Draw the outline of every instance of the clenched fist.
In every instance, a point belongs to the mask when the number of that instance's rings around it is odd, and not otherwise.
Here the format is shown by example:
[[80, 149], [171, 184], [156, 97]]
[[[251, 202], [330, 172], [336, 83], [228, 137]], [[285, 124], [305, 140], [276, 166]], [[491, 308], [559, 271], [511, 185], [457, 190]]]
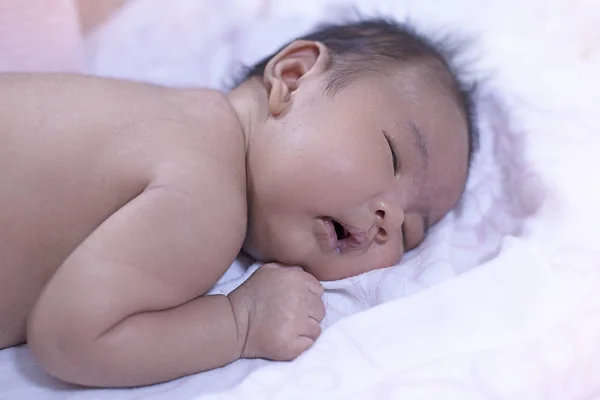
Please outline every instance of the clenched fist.
[[235, 314], [238, 330], [245, 338], [241, 358], [262, 358], [279, 361], [285, 361], [294, 359], [311, 346], [321, 333], [320, 323], [325, 315], [325, 308], [321, 298], [324, 289], [318, 280], [298, 267], [285, 267], [274, 264], [266, 264], [260, 268], [238, 288], [228, 295]]

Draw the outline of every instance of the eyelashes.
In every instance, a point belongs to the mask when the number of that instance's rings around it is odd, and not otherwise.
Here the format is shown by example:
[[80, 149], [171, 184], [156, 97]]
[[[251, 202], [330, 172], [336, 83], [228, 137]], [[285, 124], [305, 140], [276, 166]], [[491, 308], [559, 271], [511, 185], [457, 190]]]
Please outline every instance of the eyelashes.
[[388, 133], [384, 130], [382, 130], [382, 132], [389, 146], [392, 157], [393, 171], [395, 176], [398, 172], [399, 164], [396, 150], [390, 138]]
[[390, 141], [390, 148], [392, 155], [393, 169], [395, 175], [398, 171], [398, 161], [396, 153]]
[[402, 244], [404, 251], [408, 251], [408, 245], [407, 238], [406, 234], [405, 223], [402, 223], [401, 227], [402, 243]]

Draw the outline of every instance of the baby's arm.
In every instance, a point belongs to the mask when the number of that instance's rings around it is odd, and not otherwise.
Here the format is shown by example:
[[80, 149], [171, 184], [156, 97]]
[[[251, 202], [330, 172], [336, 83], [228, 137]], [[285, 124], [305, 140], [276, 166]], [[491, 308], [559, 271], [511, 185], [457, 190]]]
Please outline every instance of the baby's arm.
[[[193, 201], [195, 196], [165, 186], [148, 189], [114, 214], [99, 227], [74, 251], [48, 283], [33, 310], [28, 325], [28, 342], [34, 355], [51, 374], [70, 382], [89, 386], [135, 386], [159, 382], [224, 365], [240, 357], [245, 337], [239, 334], [231, 304], [227, 296], [209, 296], [197, 298], [213, 285], [235, 257], [238, 244], [230, 242], [244, 233], [226, 231], [240, 226], [223, 227], [222, 235], [211, 235], [211, 231], [228, 217], [217, 212], [206, 212]], [[219, 199], [231, 197], [232, 193], [212, 193]]]
[[[110, 387], [152, 384], [219, 367], [242, 357], [259, 357], [277, 360], [292, 360], [313, 344], [321, 332], [319, 324], [326, 313], [321, 299], [323, 288], [315, 278], [298, 268], [261, 268], [242, 285], [228, 296], [199, 296], [211, 288], [235, 257], [243, 239], [244, 218], [236, 214], [230, 201], [240, 193], [230, 193], [216, 182], [206, 182], [198, 188], [212, 187], [209, 195], [179, 190], [169, 185], [158, 185], [145, 191], [110, 217], [75, 250], [51, 279], [33, 309], [28, 324], [28, 343], [39, 363], [51, 374], [63, 380], [81, 385]], [[200, 198], [204, 207], [197, 204]]]

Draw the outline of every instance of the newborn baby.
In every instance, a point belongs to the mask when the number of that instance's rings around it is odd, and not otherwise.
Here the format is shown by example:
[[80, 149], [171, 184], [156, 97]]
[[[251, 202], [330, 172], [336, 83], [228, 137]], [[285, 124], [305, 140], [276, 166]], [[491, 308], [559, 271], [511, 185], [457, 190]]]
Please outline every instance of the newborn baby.
[[[464, 92], [435, 45], [403, 27], [380, 19], [327, 27], [291, 43], [251, 69], [239, 85], [227, 94], [205, 89], [182, 90], [117, 80], [68, 75], [2, 75], [0, 84], [0, 349], [27, 342], [38, 363], [58, 379], [86, 386], [136, 386], [156, 383], [223, 366], [239, 358], [293, 359], [313, 344], [321, 332], [319, 324], [325, 314], [319, 280], [334, 280], [393, 265], [422, 241], [429, 227], [451, 210], [464, 189], [474, 135], [468, 92]], [[242, 250], [266, 264], [230, 295], [205, 296]]]

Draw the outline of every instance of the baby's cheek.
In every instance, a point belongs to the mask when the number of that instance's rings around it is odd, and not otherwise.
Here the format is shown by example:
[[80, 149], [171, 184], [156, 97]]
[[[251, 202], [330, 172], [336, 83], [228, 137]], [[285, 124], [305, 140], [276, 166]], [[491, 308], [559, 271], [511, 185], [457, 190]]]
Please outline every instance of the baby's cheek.
[[305, 203], [307, 205], [313, 204], [317, 201], [322, 201], [323, 197], [330, 195], [332, 190], [339, 186], [339, 177], [327, 170], [327, 166], [306, 158], [299, 160], [291, 160], [278, 175], [277, 184], [279, 195], [286, 201], [299, 204]]
[[367, 272], [378, 269], [390, 267], [397, 265], [401, 260], [404, 254], [404, 251], [400, 243], [386, 243], [385, 248], [377, 249], [381, 251], [379, 251], [374, 255], [372, 254], [367, 256], [367, 259], [364, 260], [364, 270], [361, 272]]
[[317, 205], [330, 205], [336, 207], [342, 207], [348, 205], [355, 205], [382, 191], [381, 172], [377, 171], [377, 165], [365, 159], [364, 155], [357, 155], [355, 151], [347, 150], [344, 154], [344, 148], [323, 148], [308, 149], [303, 153], [288, 157], [286, 161], [277, 163], [277, 170], [272, 171], [270, 180], [276, 190], [280, 202], [288, 202], [301, 206], [309, 207]]

